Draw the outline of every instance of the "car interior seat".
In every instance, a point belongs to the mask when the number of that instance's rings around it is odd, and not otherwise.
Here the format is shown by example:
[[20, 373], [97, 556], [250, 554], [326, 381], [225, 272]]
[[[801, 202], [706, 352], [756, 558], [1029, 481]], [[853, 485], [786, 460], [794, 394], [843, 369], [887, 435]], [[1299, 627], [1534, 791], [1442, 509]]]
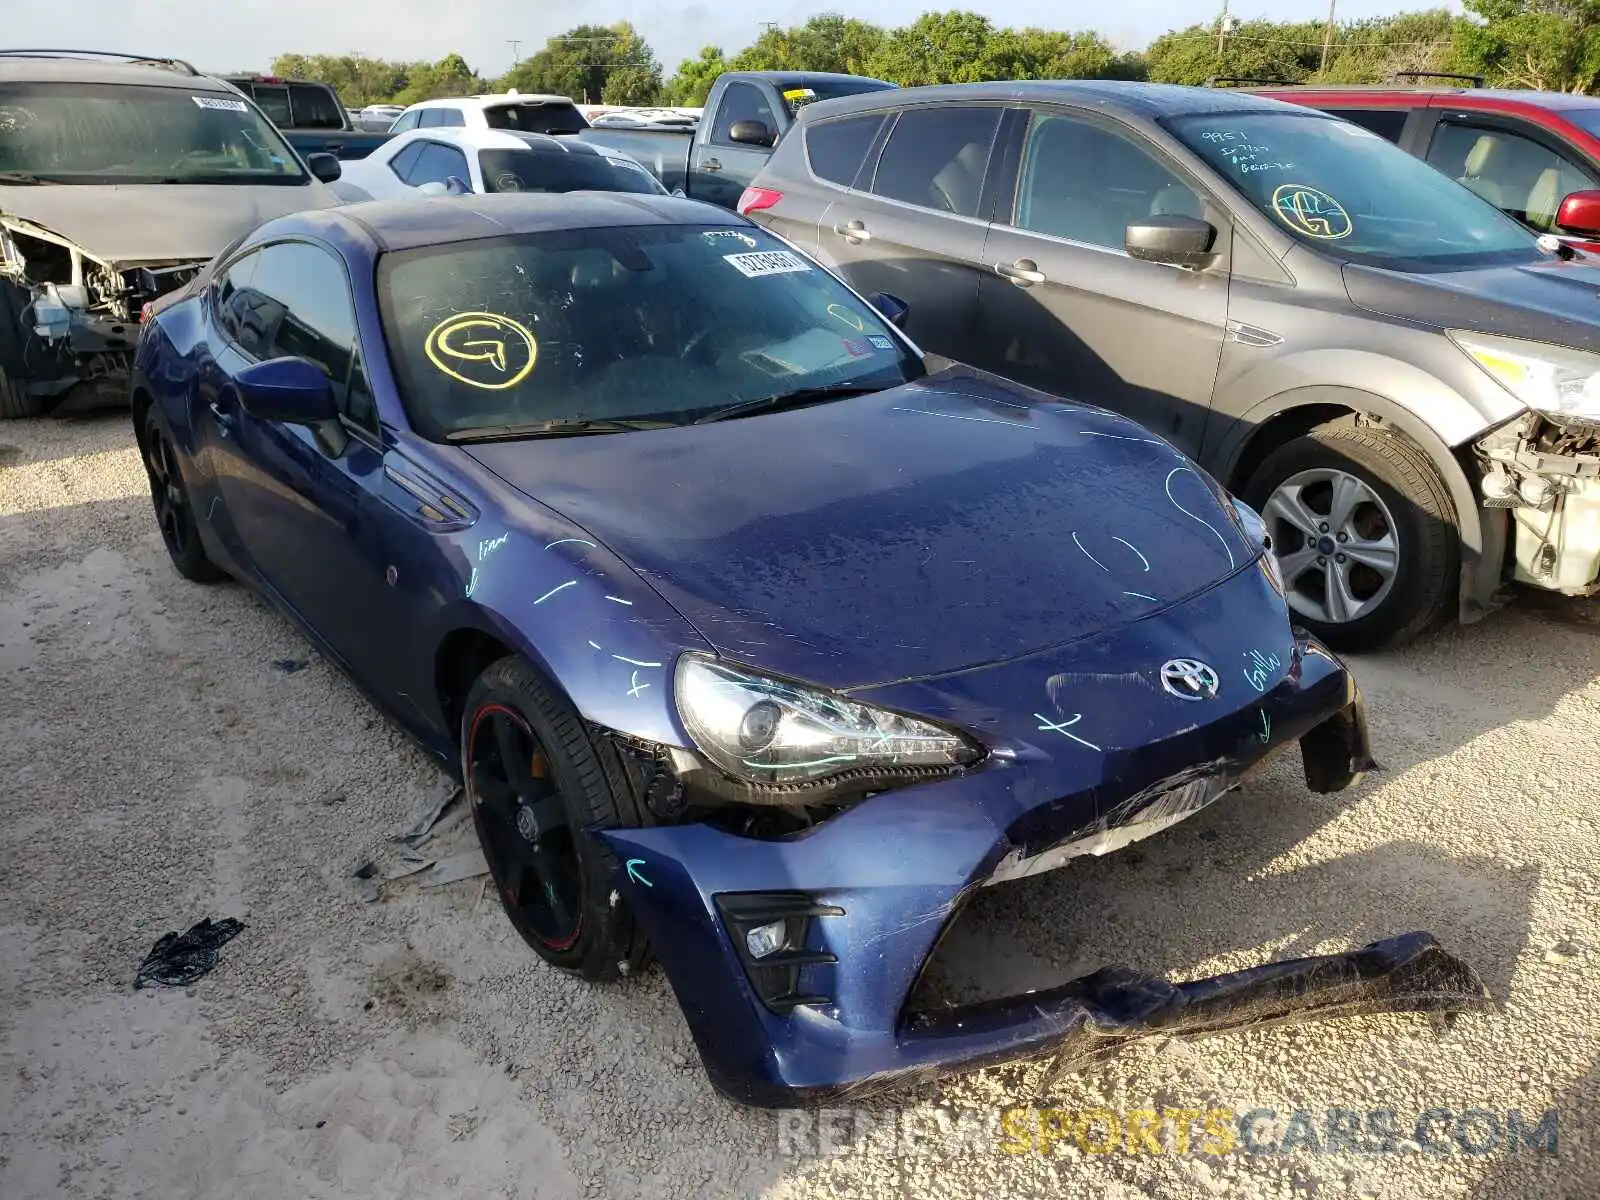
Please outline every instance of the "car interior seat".
[[1466, 156], [1463, 175], [1457, 180], [1484, 199], [1502, 209], [1506, 208], [1506, 198], [1498, 176], [1507, 168], [1507, 152], [1503, 140], [1492, 134], [1484, 134], [1479, 136]]
[[935, 204], [946, 211], [971, 217], [976, 211], [987, 160], [988, 147], [986, 143], [968, 142], [947, 165], [934, 175], [930, 189]]

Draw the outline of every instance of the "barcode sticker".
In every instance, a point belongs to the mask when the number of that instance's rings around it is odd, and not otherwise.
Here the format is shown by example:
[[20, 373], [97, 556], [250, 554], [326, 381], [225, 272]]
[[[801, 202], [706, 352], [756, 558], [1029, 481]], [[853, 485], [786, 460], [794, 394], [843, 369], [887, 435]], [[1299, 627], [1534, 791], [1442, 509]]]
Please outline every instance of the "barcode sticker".
[[764, 251], [723, 256], [724, 260], [748, 278], [784, 273], [806, 272], [813, 269], [795, 254], [787, 251]]
[[210, 96], [190, 96], [197, 106], [207, 109], [240, 112], [247, 112], [247, 105], [241, 100]]

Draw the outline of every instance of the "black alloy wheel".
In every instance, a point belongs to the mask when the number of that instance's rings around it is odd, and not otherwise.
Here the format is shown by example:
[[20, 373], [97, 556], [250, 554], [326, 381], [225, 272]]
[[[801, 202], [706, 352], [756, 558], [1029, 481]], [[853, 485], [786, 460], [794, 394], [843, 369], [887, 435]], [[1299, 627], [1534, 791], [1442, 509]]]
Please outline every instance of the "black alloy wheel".
[[144, 417], [142, 444], [144, 462], [160, 532], [170, 558], [179, 573], [191, 581], [203, 583], [215, 582], [223, 574], [210, 559], [200, 541], [200, 535], [187, 488], [179, 466], [179, 458], [166, 427], [153, 405]]
[[466, 737], [469, 796], [483, 851], [513, 926], [537, 949], [558, 955], [571, 950], [583, 931], [583, 873], [564, 801], [552, 777], [550, 760], [525, 718], [509, 705], [489, 703], [476, 710]]

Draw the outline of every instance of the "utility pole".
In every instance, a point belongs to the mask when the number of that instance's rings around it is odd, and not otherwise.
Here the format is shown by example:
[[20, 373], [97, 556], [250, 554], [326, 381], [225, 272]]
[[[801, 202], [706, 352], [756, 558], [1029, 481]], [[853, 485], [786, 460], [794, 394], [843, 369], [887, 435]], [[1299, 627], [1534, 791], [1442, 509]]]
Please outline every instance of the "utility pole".
[[1319, 69], [1319, 78], [1325, 76], [1335, 27], [1335, 9], [1337, 0], [1330, 0], [1329, 9]]
[[519, 51], [520, 43], [520, 39], [506, 39], [507, 43], [511, 48], [513, 57], [513, 67], [521, 61]]
[[1221, 14], [1218, 23], [1218, 30], [1217, 53], [1220, 59], [1224, 49], [1224, 41], [1228, 26], [1229, 19], [1228, 0], [1224, 0]]

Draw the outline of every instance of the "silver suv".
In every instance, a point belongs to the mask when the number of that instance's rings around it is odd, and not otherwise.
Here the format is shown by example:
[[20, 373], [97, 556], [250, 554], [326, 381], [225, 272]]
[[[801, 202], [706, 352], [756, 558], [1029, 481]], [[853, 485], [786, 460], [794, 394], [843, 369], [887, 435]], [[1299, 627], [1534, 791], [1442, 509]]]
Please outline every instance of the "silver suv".
[[0, 418], [125, 403], [129, 360], [144, 305], [181, 286], [228, 244], [273, 216], [340, 203], [323, 182], [339, 178], [339, 163], [329, 154], [302, 160], [263, 114], [235, 88], [180, 61], [87, 51], [0, 50]]
[[910, 304], [908, 331], [928, 350], [1048, 391], [1127, 413], [1185, 450], [1266, 517], [1294, 611], [1305, 625], [1341, 649], [1400, 644], [1453, 614], [1472, 622], [1494, 606], [1511, 580], [1578, 596], [1595, 592], [1600, 571], [1600, 271], [1594, 258], [1534, 235], [1465, 188], [1361, 127], [1281, 101], [1209, 89], [1086, 81], [960, 85], [871, 93], [810, 105], [740, 202], [740, 211], [819, 257], [862, 293], [889, 292]]

